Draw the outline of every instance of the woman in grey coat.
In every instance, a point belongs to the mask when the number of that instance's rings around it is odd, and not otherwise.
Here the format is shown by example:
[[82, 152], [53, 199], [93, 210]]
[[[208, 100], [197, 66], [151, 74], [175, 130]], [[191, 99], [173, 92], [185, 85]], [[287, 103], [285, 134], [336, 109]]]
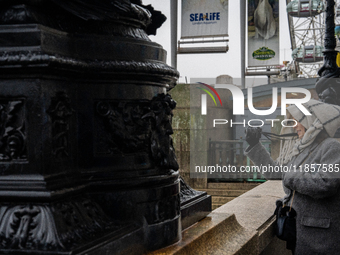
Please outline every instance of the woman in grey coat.
[[[250, 146], [246, 150], [246, 155], [258, 166], [267, 166], [284, 165], [287, 167], [281, 172], [268, 172], [264, 174], [267, 179], [282, 179], [284, 190], [286, 195], [283, 199], [283, 203], [289, 206], [293, 202], [292, 206], [295, 210], [297, 214], [296, 219], [296, 233], [297, 235], [295, 253], [293, 254], [299, 255], [328, 254], [326, 255], [340, 254], [340, 241], [339, 237], [340, 225], [340, 144], [337, 140], [333, 138], [336, 131], [340, 126], [340, 107], [323, 103], [315, 100], [310, 100], [307, 104], [303, 104], [313, 116], [304, 115], [294, 104], [286, 109], [297, 122], [297, 124], [294, 128], [298, 135], [298, 139], [291, 139], [287, 141], [281, 149], [279, 158], [274, 162], [264, 147], [259, 142], [259, 138], [253, 130], [247, 130], [246, 139]], [[291, 128], [283, 128], [281, 133], [289, 133]]]

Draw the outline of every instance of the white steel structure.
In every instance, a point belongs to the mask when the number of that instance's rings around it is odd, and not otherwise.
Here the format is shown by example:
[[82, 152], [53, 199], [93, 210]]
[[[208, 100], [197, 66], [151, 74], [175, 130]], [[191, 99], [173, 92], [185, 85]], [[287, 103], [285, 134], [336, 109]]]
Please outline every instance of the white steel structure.
[[[293, 51], [295, 50], [296, 54], [293, 62], [296, 73], [303, 77], [309, 78], [318, 76], [317, 72], [323, 64], [323, 61], [318, 58], [315, 57], [315, 47], [323, 47], [324, 45], [325, 23], [324, 25], [325, 15], [324, 9], [325, 4], [323, 1], [311, 0], [302, 0], [296, 1], [286, 0], [287, 5], [292, 2], [298, 3], [298, 10], [294, 12], [287, 12], [290, 32], [291, 46]], [[306, 11], [307, 7], [303, 6], [315, 6], [316, 2], [320, 8], [316, 11], [312, 12], [312, 10]], [[314, 53], [309, 51], [309, 61], [307, 49], [312, 49], [314, 48]], [[298, 54], [301, 58], [296, 58]]]

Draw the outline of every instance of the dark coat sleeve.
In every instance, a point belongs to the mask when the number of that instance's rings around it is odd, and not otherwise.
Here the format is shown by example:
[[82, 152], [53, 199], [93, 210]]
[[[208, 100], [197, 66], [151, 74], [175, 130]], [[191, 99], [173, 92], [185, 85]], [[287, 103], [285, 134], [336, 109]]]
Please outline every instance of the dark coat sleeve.
[[249, 150], [249, 146], [245, 151], [245, 155], [249, 157], [254, 164], [254, 165], [258, 167], [258, 171], [267, 179], [282, 179], [282, 171], [276, 171], [276, 172], [269, 169], [271, 166], [273, 170], [275, 166], [278, 166], [270, 156], [269, 152], [267, 151], [263, 145], [260, 142], [250, 149]]

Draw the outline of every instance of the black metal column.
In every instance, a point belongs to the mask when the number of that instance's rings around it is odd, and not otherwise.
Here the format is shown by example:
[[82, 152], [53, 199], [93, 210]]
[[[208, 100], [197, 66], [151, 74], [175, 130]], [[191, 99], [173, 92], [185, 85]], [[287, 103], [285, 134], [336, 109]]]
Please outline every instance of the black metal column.
[[334, 11], [335, 1], [333, 0], [327, 0], [325, 27], [325, 37], [324, 44], [325, 48], [324, 52], [324, 65], [319, 69], [318, 73], [321, 78], [317, 82], [315, 87], [321, 101], [328, 103], [335, 104], [340, 104], [340, 80], [338, 79], [340, 76], [340, 70], [337, 66], [336, 61], [337, 51], [335, 51], [336, 44], [335, 31], [334, 32], [335, 26], [335, 9]]

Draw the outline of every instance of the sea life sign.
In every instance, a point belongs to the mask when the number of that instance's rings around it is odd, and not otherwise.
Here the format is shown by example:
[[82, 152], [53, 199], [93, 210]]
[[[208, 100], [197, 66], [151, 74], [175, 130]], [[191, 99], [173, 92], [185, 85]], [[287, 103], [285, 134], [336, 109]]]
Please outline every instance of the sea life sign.
[[228, 0], [182, 0], [182, 11], [181, 34], [181, 38], [205, 37], [220, 36], [228, 36]]

